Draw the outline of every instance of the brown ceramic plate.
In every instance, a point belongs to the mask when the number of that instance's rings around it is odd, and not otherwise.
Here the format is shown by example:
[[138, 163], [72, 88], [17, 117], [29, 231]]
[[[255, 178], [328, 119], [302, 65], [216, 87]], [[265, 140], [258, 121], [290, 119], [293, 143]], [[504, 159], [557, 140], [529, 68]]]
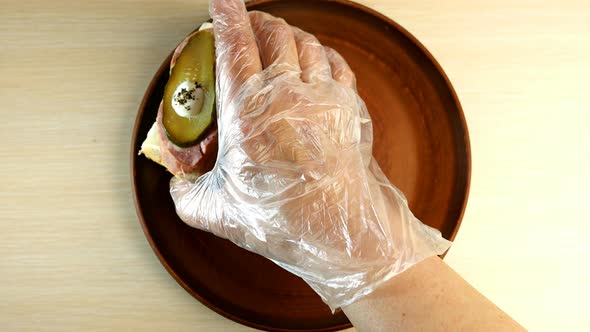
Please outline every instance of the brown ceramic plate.
[[[440, 230], [446, 239], [453, 239], [458, 229], [467, 199], [470, 174], [470, 154], [467, 128], [458, 99], [449, 81], [436, 61], [420, 43], [398, 24], [378, 13], [360, 5], [345, 1], [309, 0], [265, 0], [248, 3], [249, 9], [262, 10], [285, 19], [290, 23], [316, 35], [321, 42], [336, 49], [347, 59], [357, 76], [359, 93], [365, 101], [374, 121], [375, 133], [374, 153], [385, 173], [406, 195], [412, 210], [423, 222]], [[164, 62], [149, 85], [139, 111], [134, 129], [131, 156], [133, 191], [139, 218], [151, 246], [162, 263], [179, 284], [205, 305], [228, 318], [256, 328], [277, 331], [331, 331], [349, 327], [350, 323], [342, 312], [332, 315], [328, 308], [302, 280], [286, 272], [268, 260], [239, 248], [229, 242], [187, 226], [177, 217], [168, 190], [170, 175], [163, 168], [136, 153], [154, 120], [168, 75], [169, 57]]]

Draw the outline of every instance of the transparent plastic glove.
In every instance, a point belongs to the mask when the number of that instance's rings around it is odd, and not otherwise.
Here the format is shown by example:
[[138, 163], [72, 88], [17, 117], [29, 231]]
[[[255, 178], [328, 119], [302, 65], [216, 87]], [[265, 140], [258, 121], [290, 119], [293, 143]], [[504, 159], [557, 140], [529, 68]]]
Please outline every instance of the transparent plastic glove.
[[285, 21], [260, 12], [247, 13], [241, 0], [215, 0], [210, 3], [210, 13], [213, 20], [216, 43], [219, 150], [217, 163], [212, 171], [200, 177], [195, 183], [175, 178], [171, 183], [171, 192], [179, 217], [189, 225], [228, 239], [242, 247], [266, 257], [287, 270], [303, 278], [333, 310], [351, 303], [372, 291], [383, 282], [428, 257], [445, 252], [450, 245], [437, 231], [423, 224], [412, 215], [402, 194], [388, 180], [372, 157], [372, 124], [365, 105], [357, 93], [354, 75], [342, 57], [334, 51], [321, 45], [315, 37], [289, 25]]

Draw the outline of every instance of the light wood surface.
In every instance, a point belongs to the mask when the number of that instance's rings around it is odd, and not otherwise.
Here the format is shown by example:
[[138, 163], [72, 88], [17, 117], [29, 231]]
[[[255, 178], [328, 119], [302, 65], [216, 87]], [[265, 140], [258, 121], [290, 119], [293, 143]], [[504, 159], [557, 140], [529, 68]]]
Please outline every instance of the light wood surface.
[[[130, 191], [129, 160], [130, 137], [138, 105], [152, 74], [178, 41], [208, 16], [206, 0], [162, 1], [82, 1], [0, 0], [0, 229], [0, 330], [8, 331], [251, 331], [208, 310], [177, 285], [154, 256], [137, 222]], [[589, 305], [590, 293], [590, 138], [588, 126], [590, 119], [590, 1], [436, 1], [367, 0], [361, 2], [395, 19], [424, 43], [442, 65], [454, 85], [463, 104], [471, 135], [473, 162], [471, 194], [463, 224], [446, 261], [488, 297], [532, 331], [589, 331], [590, 325]]]

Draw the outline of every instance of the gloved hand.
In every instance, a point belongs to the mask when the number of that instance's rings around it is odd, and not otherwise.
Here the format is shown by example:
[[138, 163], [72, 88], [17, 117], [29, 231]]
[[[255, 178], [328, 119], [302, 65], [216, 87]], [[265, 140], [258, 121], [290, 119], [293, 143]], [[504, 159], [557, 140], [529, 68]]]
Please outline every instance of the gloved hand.
[[333, 310], [351, 303], [372, 291], [382, 283], [428, 257], [445, 252], [451, 244], [438, 231], [423, 224], [413, 216], [403, 195], [387, 179], [372, 156], [372, 124], [365, 105], [356, 92], [355, 76], [343, 58], [333, 50], [322, 46], [315, 37], [289, 25], [284, 20], [259, 12], [247, 13], [242, 0], [211, 0], [210, 7], [216, 42], [217, 90], [217, 109], [219, 133], [219, 151], [217, 163], [212, 171], [203, 175], [195, 182], [173, 178], [170, 191], [181, 219], [189, 225], [228, 239], [242, 247], [266, 257], [287, 270], [303, 278]]

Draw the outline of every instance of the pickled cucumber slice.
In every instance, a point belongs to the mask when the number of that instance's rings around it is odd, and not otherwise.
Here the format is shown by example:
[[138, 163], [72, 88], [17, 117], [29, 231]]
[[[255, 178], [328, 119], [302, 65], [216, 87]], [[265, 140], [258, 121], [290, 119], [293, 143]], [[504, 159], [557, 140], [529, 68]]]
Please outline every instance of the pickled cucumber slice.
[[175, 144], [182, 147], [194, 145], [215, 119], [215, 57], [214, 38], [211, 30], [201, 30], [191, 37], [179, 56], [171, 72], [170, 77], [166, 85], [163, 100], [163, 124], [168, 138]]

